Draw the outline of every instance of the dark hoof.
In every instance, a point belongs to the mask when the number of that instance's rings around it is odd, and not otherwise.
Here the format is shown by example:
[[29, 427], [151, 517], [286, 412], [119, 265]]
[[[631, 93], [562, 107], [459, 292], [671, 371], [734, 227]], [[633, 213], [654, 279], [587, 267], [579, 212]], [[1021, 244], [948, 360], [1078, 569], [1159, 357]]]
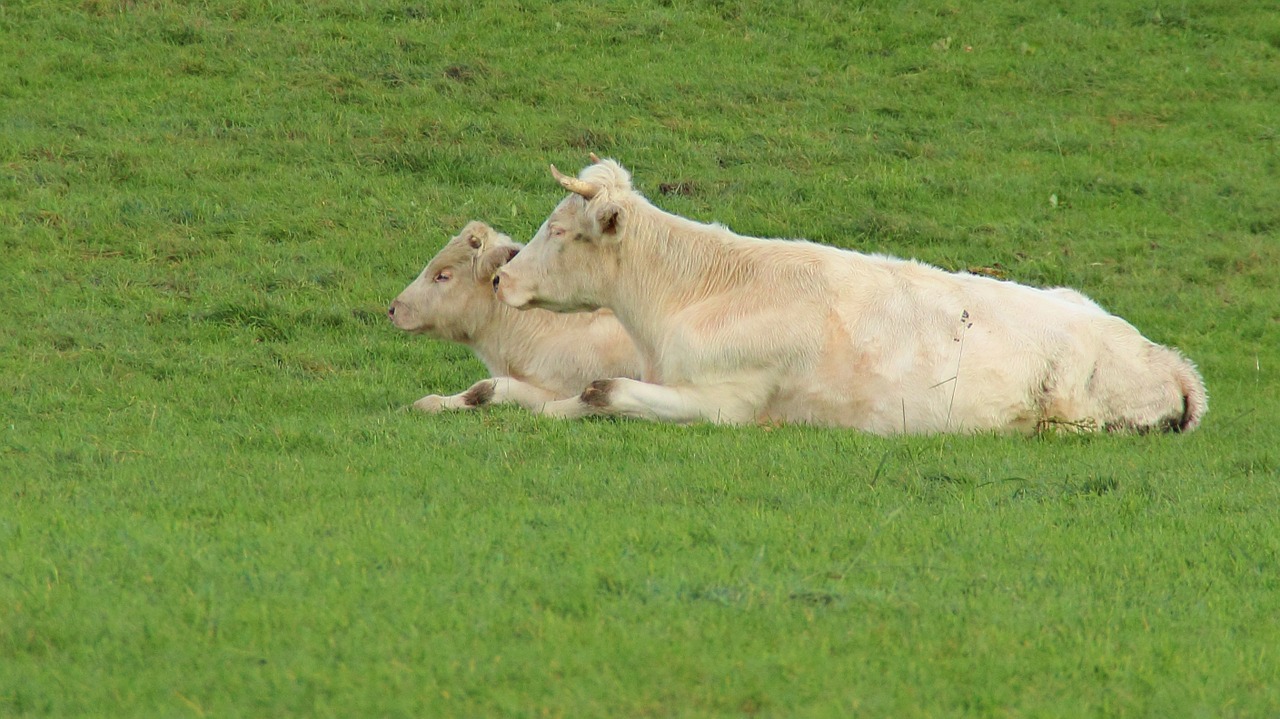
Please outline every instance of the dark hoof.
[[489, 404], [493, 398], [495, 391], [493, 381], [481, 381], [474, 385], [465, 392], [462, 399], [465, 404], [470, 407], [477, 407]]
[[609, 402], [609, 398], [613, 385], [613, 380], [606, 379], [593, 381], [581, 394], [580, 399], [584, 404], [594, 407], [601, 408], [608, 406]]

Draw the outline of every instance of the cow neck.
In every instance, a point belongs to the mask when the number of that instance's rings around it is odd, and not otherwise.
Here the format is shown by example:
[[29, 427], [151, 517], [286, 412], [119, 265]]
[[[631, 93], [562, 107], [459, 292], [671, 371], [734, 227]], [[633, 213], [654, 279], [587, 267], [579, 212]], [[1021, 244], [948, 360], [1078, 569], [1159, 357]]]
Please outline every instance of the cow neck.
[[469, 344], [484, 363], [493, 372], [506, 373], [506, 363], [502, 361], [503, 357], [510, 354], [510, 348], [513, 341], [519, 342], [524, 339], [519, 316], [519, 311], [495, 300], [487, 305], [483, 318], [479, 318], [469, 334]]
[[748, 249], [761, 241], [737, 236], [724, 227], [700, 223], [668, 213], [649, 205], [637, 214], [621, 243], [621, 271], [613, 291], [614, 298], [608, 303], [631, 334], [644, 344], [653, 347], [664, 332], [665, 320], [683, 308], [747, 282], [760, 274], [759, 259]]
[[539, 310], [520, 310], [495, 301], [489, 311], [489, 317], [473, 335], [473, 349], [493, 374], [524, 375], [525, 366], [511, 364], [510, 359], [516, 357], [531, 357], [537, 354], [537, 346], [540, 340], [558, 336], [570, 330], [578, 315], [560, 314]]

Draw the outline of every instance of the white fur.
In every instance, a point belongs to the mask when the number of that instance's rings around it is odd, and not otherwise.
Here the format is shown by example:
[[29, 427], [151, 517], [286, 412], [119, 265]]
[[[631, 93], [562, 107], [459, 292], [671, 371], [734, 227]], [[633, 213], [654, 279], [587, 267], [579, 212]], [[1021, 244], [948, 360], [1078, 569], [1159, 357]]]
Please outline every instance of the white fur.
[[854, 427], [879, 434], [999, 430], [1032, 431], [1054, 425], [1082, 429], [1193, 429], [1208, 407], [1204, 385], [1194, 366], [1176, 351], [1147, 341], [1137, 330], [1073, 289], [1045, 290], [888, 257], [863, 254], [807, 242], [740, 237], [722, 226], [697, 223], [659, 210], [632, 189], [627, 171], [608, 159], [588, 167], [578, 177], [595, 191], [571, 195], [561, 202], [526, 248], [499, 272], [499, 298], [516, 307], [542, 307], [558, 311], [612, 308], [652, 368], [652, 383], [618, 380], [601, 393], [584, 393], [577, 408], [561, 401], [552, 411], [566, 417], [599, 412], [678, 422], [701, 420], [717, 422], [785, 421]]
[[471, 222], [436, 255], [417, 278], [393, 301], [388, 315], [398, 328], [470, 346], [488, 369], [492, 379], [481, 380], [466, 391], [448, 396], [428, 395], [415, 402], [414, 407], [426, 411], [474, 408], [467, 400], [468, 395], [492, 396], [485, 404], [515, 403], [534, 411], [541, 411], [549, 401], [577, 396], [591, 380], [604, 376], [641, 377], [641, 358], [629, 337], [609, 310], [565, 315], [542, 311], [520, 312], [498, 301], [491, 286], [494, 271], [521, 247], [482, 222]]

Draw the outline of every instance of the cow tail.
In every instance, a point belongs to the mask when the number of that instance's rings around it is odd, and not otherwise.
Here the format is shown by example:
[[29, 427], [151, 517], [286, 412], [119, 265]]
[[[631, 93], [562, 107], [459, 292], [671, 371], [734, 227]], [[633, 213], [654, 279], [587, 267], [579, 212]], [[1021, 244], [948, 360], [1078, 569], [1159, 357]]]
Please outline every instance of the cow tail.
[[1175, 373], [1183, 395], [1184, 403], [1184, 408], [1181, 420], [1176, 427], [1176, 431], [1183, 432], [1194, 430], [1200, 423], [1203, 416], [1208, 410], [1208, 399], [1207, 392], [1203, 379], [1194, 364], [1178, 353]]

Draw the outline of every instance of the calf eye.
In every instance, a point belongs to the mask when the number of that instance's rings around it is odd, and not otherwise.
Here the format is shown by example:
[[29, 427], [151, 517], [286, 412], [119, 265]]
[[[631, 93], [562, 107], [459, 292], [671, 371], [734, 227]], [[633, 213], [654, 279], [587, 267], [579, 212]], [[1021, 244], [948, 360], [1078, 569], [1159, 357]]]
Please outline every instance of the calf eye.
[[434, 282], [445, 282], [451, 279], [452, 274], [449, 270], [445, 270], [438, 273], [434, 278]]

